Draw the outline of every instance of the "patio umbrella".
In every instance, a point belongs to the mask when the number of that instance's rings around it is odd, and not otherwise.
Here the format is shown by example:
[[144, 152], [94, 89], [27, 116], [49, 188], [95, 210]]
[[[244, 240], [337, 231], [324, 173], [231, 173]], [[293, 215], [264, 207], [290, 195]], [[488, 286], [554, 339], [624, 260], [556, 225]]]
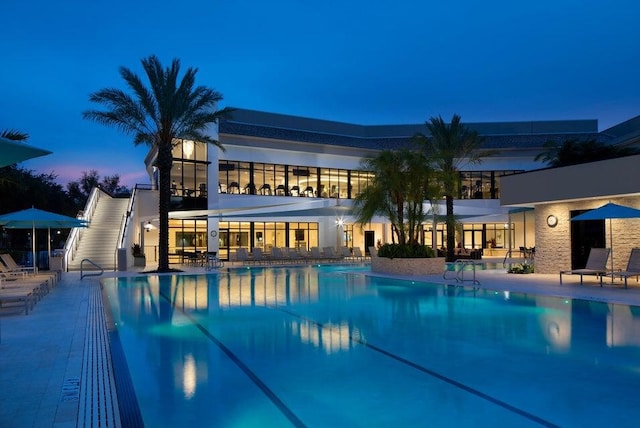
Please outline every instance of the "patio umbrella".
[[17, 229], [32, 229], [32, 242], [33, 266], [36, 267], [36, 260], [35, 229], [48, 229], [48, 257], [50, 258], [51, 254], [50, 241], [50, 228], [63, 228], [88, 227], [88, 224], [83, 220], [34, 208], [30, 208], [0, 216], [0, 226]]
[[0, 167], [11, 165], [28, 159], [51, 154], [52, 152], [47, 150], [41, 149], [18, 141], [12, 140], [2, 137], [0, 137]]
[[573, 217], [570, 221], [593, 220], [609, 220], [609, 229], [611, 256], [611, 269], [613, 272], [613, 248], [612, 225], [612, 219], [625, 219], [640, 218], [640, 209], [636, 209], [631, 207], [615, 204], [610, 202], [598, 208], [593, 209], [577, 216]]

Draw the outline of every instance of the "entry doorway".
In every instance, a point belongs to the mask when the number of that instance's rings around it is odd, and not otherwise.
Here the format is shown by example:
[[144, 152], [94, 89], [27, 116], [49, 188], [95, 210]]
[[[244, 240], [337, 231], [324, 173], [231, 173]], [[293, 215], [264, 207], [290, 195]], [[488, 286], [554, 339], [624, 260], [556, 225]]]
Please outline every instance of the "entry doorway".
[[369, 255], [369, 247], [375, 247], [375, 232], [373, 231], [364, 231], [364, 242], [365, 254]]
[[[591, 248], [606, 248], [605, 220], [584, 220], [582, 221], [571, 221], [571, 269], [580, 269], [585, 267], [589, 254]], [[576, 210], [569, 213], [572, 218], [589, 210]]]
[[218, 257], [220, 260], [224, 260], [228, 261], [229, 259], [230, 248], [229, 229], [219, 229], [219, 242]]

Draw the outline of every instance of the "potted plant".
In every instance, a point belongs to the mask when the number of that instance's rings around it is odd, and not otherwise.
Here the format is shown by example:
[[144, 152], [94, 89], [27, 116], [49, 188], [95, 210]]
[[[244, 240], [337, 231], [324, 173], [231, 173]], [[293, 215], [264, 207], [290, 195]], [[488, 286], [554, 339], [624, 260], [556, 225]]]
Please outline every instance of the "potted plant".
[[134, 257], [134, 266], [138, 266], [143, 267], [146, 265], [146, 259], [141, 246], [140, 244], [134, 243], [131, 248], [133, 257]]

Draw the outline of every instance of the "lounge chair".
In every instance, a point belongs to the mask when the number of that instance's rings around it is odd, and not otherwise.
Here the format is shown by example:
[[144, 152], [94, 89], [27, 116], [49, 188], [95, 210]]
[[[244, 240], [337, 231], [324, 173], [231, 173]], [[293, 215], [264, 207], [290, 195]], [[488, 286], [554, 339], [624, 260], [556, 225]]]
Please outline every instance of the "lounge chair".
[[334, 249], [333, 247], [324, 247], [323, 250], [323, 254], [324, 258], [331, 261], [335, 261], [342, 260], [343, 258], [342, 254], [337, 254]]
[[563, 275], [571, 274], [580, 275], [580, 284], [583, 285], [583, 275], [594, 275], [599, 277], [601, 288], [603, 284], [603, 278], [607, 273], [607, 269], [606, 265], [610, 254], [610, 248], [591, 248], [585, 268], [560, 271], [560, 283], [562, 286], [562, 277]]
[[252, 255], [251, 261], [255, 264], [268, 264], [269, 260], [264, 255], [261, 248], [257, 247], [253, 247], [251, 255]]
[[48, 279], [48, 284], [51, 288], [55, 285], [60, 277], [60, 272], [56, 271], [41, 271], [35, 270], [31, 267], [25, 267], [17, 264], [10, 254], [6, 253], [4, 254], [0, 254], [0, 258], [2, 261], [0, 264], [0, 272], [15, 275], [23, 274], [33, 278], [41, 279], [44, 278]]
[[362, 253], [360, 247], [353, 247], [353, 255], [357, 260], [362, 261], [366, 259], [366, 258]]
[[627, 265], [626, 270], [622, 271], [614, 271], [609, 274], [612, 278], [619, 277], [624, 279], [624, 285], [627, 289], [627, 279], [630, 277], [636, 277], [637, 282], [640, 277], [640, 248], [632, 248]]
[[376, 257], [378, 256], [378, 252], [376, 247], [372, 246], [368, 246], [370, 257]]
[[344, 246], [342, 247], [341, 248], [341, 254], [343, 258], [343, 259], [348, 260], [355, 261], [355, 259], [351, 251], [348, 247]]
[[22, 271], [26, 272], [30, 271], [37, 274], [37, 267], [29, 266], [18, 265], [13, 258], [9, 253], [0, 254], [2, 261], [7, 267], [9, 271], [16, 272]]

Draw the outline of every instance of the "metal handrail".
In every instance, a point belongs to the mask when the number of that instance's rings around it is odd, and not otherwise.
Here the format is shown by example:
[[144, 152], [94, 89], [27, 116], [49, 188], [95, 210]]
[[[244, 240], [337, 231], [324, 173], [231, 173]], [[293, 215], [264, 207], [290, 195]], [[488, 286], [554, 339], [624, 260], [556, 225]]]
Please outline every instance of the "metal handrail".
[[[458, 282], [464, 283], [466, 281], [470, 281], [476, 284], [480, 284], [479, 280], [476, 279], [476, 265], [480, 264], [476, 260], [466, 259], [457, 259], [454, 263], [454, 268], [453, 272], [456, 276], [452, 278], [447, 278], [447, 272], [451, 272], [447, 270], [443, 273], [443, 279], [454, 279]], [[465, 266], [472, 265], [473, 279], [464, 279]]]
[[[75, 252], [78, 248], [80, 239], [82, 235], [82, 228], [73, 228], [70, 233], [65, 244], [64, 250], [64, 267], [68, 266], [70, 261], [74, 258]], [[95, 211], [96, 207], [101, 195], [101, 190], [94, 186], [85, 205], [85, 210], [79, 212], [77, 218], [84, 220], [89, 223]]]
[[[104, 273], [104, 269], [100, 266], [94, 262], [87, 258], [86, 258], [81, 261], [80, 265], [81, 279], [85, 277], [94, 276], [100, 276]], [[85, 262], [89, 263], [100, 270], [100, 272], [98, 273], [88, 274], [84, 274], [84, 270], [83, 267]]]

